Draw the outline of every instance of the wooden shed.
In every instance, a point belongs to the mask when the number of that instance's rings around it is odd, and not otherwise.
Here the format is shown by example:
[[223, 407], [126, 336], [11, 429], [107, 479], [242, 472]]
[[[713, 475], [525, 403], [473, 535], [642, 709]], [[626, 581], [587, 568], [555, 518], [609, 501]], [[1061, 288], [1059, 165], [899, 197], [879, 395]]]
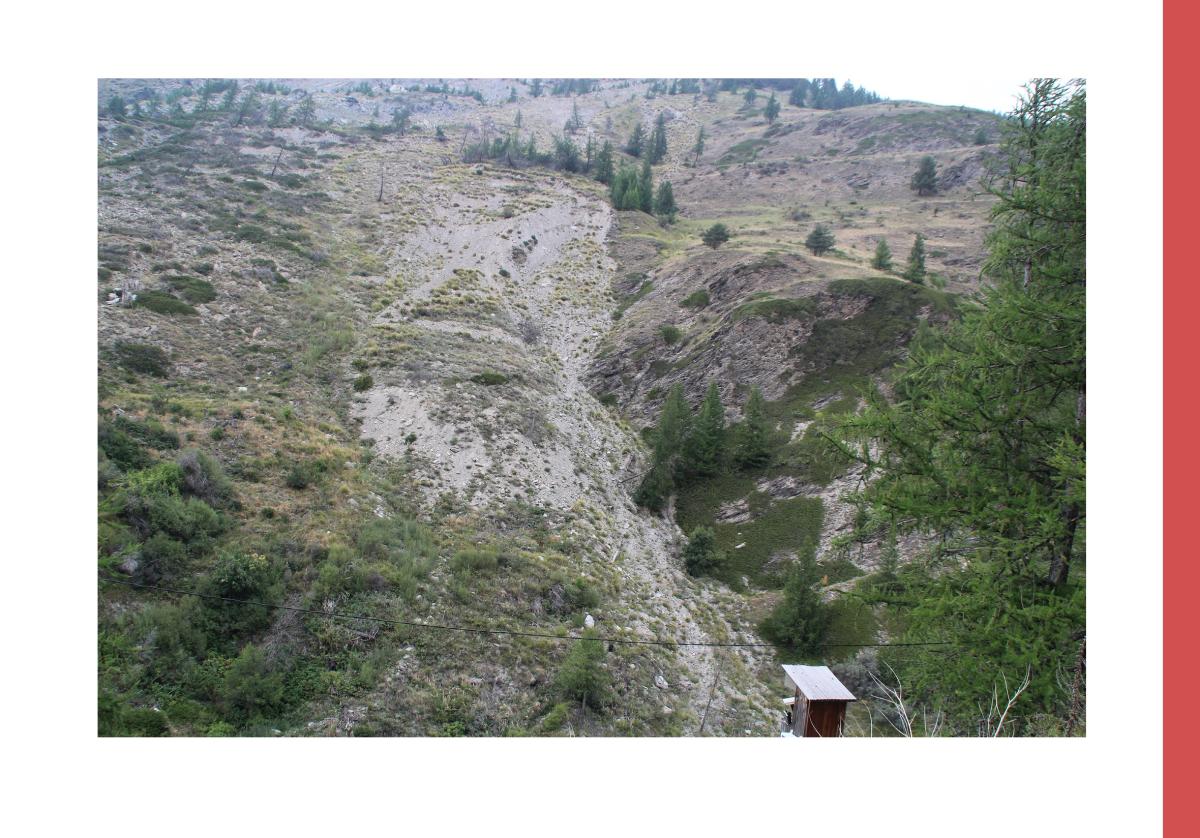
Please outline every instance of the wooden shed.
[[788, 708], [785, 712], [786, 728], [795, 737], [837, 737], [842, 735], [847, 703], [857, 699], [837, 678], [827, 666], [813, 666], [793, 664], [783, 664], [785, 687], [794, 694], [784, 701]]

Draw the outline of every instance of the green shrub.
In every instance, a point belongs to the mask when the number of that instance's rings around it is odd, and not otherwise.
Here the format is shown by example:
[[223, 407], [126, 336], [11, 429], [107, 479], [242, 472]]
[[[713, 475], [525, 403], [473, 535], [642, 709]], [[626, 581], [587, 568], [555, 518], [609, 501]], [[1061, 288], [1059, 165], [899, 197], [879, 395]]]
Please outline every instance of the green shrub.
[[206, 453], [198, 450], [184, 451], [176, 461], [182, 472], [181, 486], [182, 490], [214, 506], [226, 505], [232, 500], [233, 492], [232, 485], [218, 461]]
[[135, 421], [123, 416], [114, 417], [112, 424], [115, 428], [129, 435], [144, 444], [157, 450], [178, 449], [180, 442], [178, 434], [165, 428], [161, 423], [151, 418], [140, 421]]
[[689, 295], [681, 301], [681, 306], [689, 308], [702, 309], [710, 304], [710, 298], [707, 290], [699, 290]]
[[599, 592], [586, 580], [582, 578], [577, 578], [570, 583], [566, 589], [567, 600], [573, 610], [583, 610], [595, 608], [600, 604], [601, 598]]
[[728, 229], [723, 223], [715, 223], [704, 231], [701, 237], [704, 244], [711, 248], [715, 249], [729, 240], [730, 236]]
[[290, 468], [285, 477], [285, 484], [292, 489], [302, 490], [317, 482], [326, 471], [326, 464], [316, 459], [295, 464]]
[[355, 378], [353, 385], [353, 389], [357, 392], [362, 392], [370, 389], [374, 384], [373, 378], [370, 374], [364, 373]]
[[455, 553], [450, 562], [451, 570], [457, 574], [473, 574], [491, 572], [499, 566], [499, 554], [494, 548], [468, 548]]
[[178, 275], [164, 278], [168, 285], [177, 292], [186, 300], [191, 303], [204, 303], [214, 301], [217, 295], [214, 287], [209, 281], [186, 275]]
[[138, 566], [134, 576], [137, 581], [147, 584], [155, 584], [173, 575], [183, 566], [187, 558], [187, 549], [185, 545], [163, 532], [157, 532], [142, 544]]
[[688, 543], [683, 552], [684, 563], [689, 574], [697, 576], [709, 573], [721, 567], [724, 563], [726, 556], [717, 546], [713, 530], [708, 527], [696, 527], [690, 534]]
[[249, 643], [233, 662], [226, 675], [222, 691], [222, 700], [229, 716], [242, 722], [271, 718], [282, 709], [284, 697], [284, 675], [270, 663], [261, 649]]
[[487, 386], [493, 386], [502, 385], [506, 383], [510, 380], [508, 376], [497, 372], [487, 371], [475, 375], [470, 380], [475, 383]]
[[220, 597], [226, 600], [206, 598], [201, 602], [212, 636], [224, 638], [234, 637], [263, 628], [271, 623], [274, 613], [272, 608], [248, 603], [271, 603], [275, 594], [277, 575], [270, 561], [263, 554], [223, 553], [217, 563], [201, 583], [199, 591], [207, 597]]
[[204, 276], [210, 275], [214, 269], [214, 265], [212, 263], [205, 262], [194, 264], [191, 269]]
[[190, 305], [167, 292], [152, 290], [138, 293], [134, 306], [145, 308], [156, 313], [167, 315], [175, 314], [192, 315], [196, 314], [196, 310]]
[[682, 336], [681, 330], [676, 326], [669, 324], [665, 324], [659, 327], [659, 332], [665, 344], [670, 345], [677, 343]]
[[147, 451], [129, 434], [107, 422], [99, 422], [98, 447], [105, 457], [123, 471], [142, 469], [147, 467], [153, 462]]
[[169, 359], [165, 351], [155, 345], [119, 341], [113, 346], [119, 364], [130, 371], [164, 378], [169, 375], [170, 367]]
[[607, 407], [616, 407], [618, 402], [617, 394], [613, 393], [605, 393], [598, 397], [599, 403]]

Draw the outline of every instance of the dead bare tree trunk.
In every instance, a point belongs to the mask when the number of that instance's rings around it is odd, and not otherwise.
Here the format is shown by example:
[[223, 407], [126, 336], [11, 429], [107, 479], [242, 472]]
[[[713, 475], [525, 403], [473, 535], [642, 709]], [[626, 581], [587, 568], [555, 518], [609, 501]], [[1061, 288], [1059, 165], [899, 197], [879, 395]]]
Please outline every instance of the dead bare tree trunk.
[[384, 184], [384, 171], [381, 165], [380, 173], [380, 177], [379, 190], [377, 200], [377, 202], [382, 202], [383, 198]]
[[283, 153], [283, 149], [281, 148], [274, 162], [274, 164], [269, 177], [274, 177], [279, 163]]

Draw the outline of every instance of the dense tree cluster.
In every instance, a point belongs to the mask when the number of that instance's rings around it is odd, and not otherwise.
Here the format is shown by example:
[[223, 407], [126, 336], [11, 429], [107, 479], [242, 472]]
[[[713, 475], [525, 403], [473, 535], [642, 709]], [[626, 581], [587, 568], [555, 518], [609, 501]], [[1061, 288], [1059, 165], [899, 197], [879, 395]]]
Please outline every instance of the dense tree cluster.
[[716, 382], [710, 382], [699, 410], [694, 415], [685, 398], [682, 384], [675, 384], [668, 393], [657, 424], [649, 435], [652, 454], [651, 464], [635, 494], [635, 500], [639, 505], [658, 511], [678, 485], [716, 475], [728, 469], [752, 469], [766, 465], [770, 457], [770, 426], [765, 413], [765, 403], [758, 387], [752, 388], [743, 411], [743, 421], [728, 427]]

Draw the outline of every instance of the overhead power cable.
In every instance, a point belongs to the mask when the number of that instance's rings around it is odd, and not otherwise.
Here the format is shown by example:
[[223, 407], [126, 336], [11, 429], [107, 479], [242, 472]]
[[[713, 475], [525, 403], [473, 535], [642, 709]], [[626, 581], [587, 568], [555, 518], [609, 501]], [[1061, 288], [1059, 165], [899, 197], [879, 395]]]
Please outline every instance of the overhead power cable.
[[[751, 648], [776, 648], [773, 643], [756, 643], [703, 642], [563, 634], [520, 630], [450, 625], [357, 614], [345, 614], [282, 604], [251, 601], [138, 582], [101, 575], [102, 581], [134, 588], [153, 590], [248, 606], [301, 613], [329, 619], [362, 620], [421, 629], [472, 634], [526, 637], [568, 642], [583, 640], [596, 640], [604, 643], [677, 647]], [[822, 643], [813, 645], [820, 648], [847, 648], [870, 647], [876, 648], [921, 646], [925, 647], [965, 645], [947, 641], [931, 642], [870, 643]]]

